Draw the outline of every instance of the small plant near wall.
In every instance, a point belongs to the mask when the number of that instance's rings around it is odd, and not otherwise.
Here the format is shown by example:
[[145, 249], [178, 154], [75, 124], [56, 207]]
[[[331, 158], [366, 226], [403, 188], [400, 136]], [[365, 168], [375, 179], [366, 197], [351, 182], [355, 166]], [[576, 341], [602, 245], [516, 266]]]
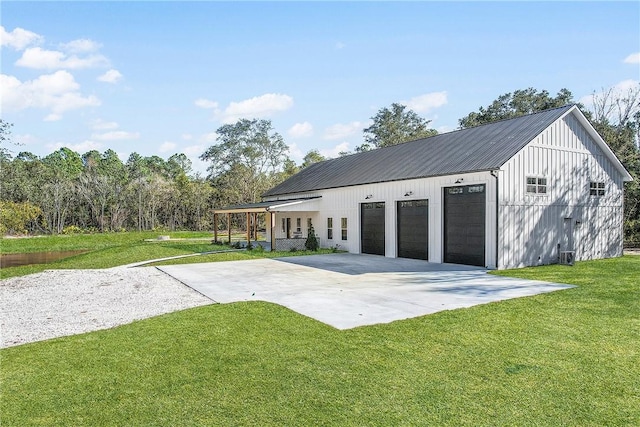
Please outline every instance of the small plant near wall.
[[310, 225], [308, 230], [308, 234], [307, 238], [305, 242], [305, 248], [308, 250], [313, 251], [317, 251], [319, 248], [319, 243], [312, 225]]

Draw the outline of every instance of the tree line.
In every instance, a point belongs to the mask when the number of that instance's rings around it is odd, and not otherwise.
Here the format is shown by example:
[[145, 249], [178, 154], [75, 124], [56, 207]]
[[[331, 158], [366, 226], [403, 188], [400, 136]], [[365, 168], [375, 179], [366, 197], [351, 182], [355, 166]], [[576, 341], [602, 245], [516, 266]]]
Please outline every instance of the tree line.
[[[157, 156], [143, 157], [135, 152], [123, 163], [113, 150], [87, 152], [82, 155], [64, 147], [42, 158], [28, 152], [20, 152], [14, 156], [8, 148], [11, 144], [11, 124], [0, 119], [0, 177], [2, 184], [0, 196], [0, 232], [24, 233], [29, 232], [64, 233], [86, 231], [177, 229], [207, 230], [212, 228], [211, 208], [259, 201], [262, 193], [311, 164], [325, 160], [318, 150], [309, 151], [299, 166], [289, 157], [288, 148], [282, 136], [274, 130], [269, 120], [241, 119], [233, 124], [225, 124], [217, 129], [217, 140], [199, 158], [209, 163], [207, 178], [192, 174], [191, 161], [183, 154], [175, 154], [166, 160]], [[640, 88], [636, 86], [623, 95], [610, 90], [594, 94], [591, 110], [581, 108], [633, 177], [634, 181], [625, 185], [625, 238], [640, 241], [640, 152], [638, 144], [640, 132]], [[402, 104], [394, 103], [389, 107], [382, 108], [371, 118], [372, 124], [363, 130], [363, 143], [354, 149], [359, 152], [385, 147], [438, 134], [429, 122]], [[466, 128], [574, 103], [571, 91], [562, 88], [554, 97], [546, 91], [529, 88], [501, 95], [489, 105], [467, 115], [459, 120], [459, 128]]]

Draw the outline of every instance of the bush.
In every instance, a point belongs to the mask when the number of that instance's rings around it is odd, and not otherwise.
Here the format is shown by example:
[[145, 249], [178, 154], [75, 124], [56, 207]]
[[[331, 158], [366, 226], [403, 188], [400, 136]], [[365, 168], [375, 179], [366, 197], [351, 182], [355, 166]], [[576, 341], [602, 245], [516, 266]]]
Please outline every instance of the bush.
[[319, 248], [319, 243], [314, 230], [312, 224], [309, 228], [307, 238], [305, 242], [305, 248], [308, 250], [313, 251], [317, 251]]
[[73, 225], [69, 225], [71, 226], [64, 227], [62, 231], [62, 234], [69, 235], [77, 234], [81, 234], [84, 232], [80, 227]]
[[26, 234], [30, 229], [33, 230], [35, 225], [37, 227], [38, 219], [42, 217], [42, 211], [39, 207], [28, 202], [18, 203], [4, 201], [0, 201], [0, 233]]

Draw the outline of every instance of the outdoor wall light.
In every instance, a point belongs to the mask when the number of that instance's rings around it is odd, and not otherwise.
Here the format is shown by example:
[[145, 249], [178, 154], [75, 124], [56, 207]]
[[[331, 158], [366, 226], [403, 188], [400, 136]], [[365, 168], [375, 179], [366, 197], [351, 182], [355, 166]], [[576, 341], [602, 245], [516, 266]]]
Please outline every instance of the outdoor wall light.
[[411, 191], [409, 191], [405, 193], [404, 196], [407, 197], [413, 195], [413, 192]]
[[365, 199], [370, 199], [374, 196], [370, 194], [366, 196]]
[[462, 183], [464, 179], [462, 178], [460, 178], [456, 180], [455, 183], [457, 184]]

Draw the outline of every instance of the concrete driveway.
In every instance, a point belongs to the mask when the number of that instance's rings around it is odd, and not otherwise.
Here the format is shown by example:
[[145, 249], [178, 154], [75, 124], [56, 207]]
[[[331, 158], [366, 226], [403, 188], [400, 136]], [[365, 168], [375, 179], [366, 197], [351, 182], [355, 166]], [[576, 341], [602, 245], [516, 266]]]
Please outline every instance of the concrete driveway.
[[257, 300], [273, 302], [340, 329], [383, 323], [496, 301], [539, 294], [573, 287], [566, 285], [489, 275], [485, 269], [475, 267], [369, 255], [343, 254], [330, 254], [241, 261], [165, 266], [157, 268], [219, 303]]

